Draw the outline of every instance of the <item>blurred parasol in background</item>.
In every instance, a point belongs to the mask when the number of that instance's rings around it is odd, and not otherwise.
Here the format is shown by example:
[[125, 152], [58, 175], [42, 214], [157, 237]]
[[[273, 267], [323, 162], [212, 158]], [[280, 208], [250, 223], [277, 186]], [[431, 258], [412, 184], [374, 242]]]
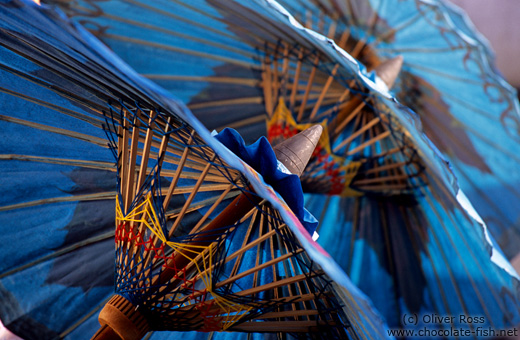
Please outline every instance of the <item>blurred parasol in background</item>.
[[[225, 130], [218, 137], [228, 148], [211, 136], [183, 105], [157, 86], [141, 78], [81, 27], [72, 24], [52, 9], [17, 0], [4, 0], [0, 9], [0, 82], [2, 138], [3, 195], [1, 204], [3, 249], [0, 264], [0, 317], [7, 328], [25, 339], [86, 338], [97, 328], [96, 315], [113, 293], [114, 253], [114, 210], [118, 223], [115, 232], [117, 265], [115, 275], [117, 291], [141, 307], [138, 313], [160, 317], [147, 320], [162, 330], [166, 313], [176, 317], [173, 327], [204, 330], [277, 331], [281, 328], [290, 333], [309, 332], [327, 337], [385, 338], [384, 325], [367, 300], [325, 251], [311, 239], [310, 234], [316, 223], [302, 207], [302, 196], [297, 177], [281, 170], [265, 138], [248, 149], [236, 133]], [[250, 203], [253, 208], [212, 230], [203, 229], [220, 218], [227, 205]], [[146, 295], [151, 280], [173, 271], [171, 281], [159, 283], [176, 289], [172, 296], [161, 291]], [[182, 268], [173, 268], [170, 259], [185, 256], [188, 260]], [[243, 160], [257, 164], [263, 178]], [[250, 322], [265, 315], [265, 322]], [[189, 334], [199, 338], [212, 336], [204, 334]], [[157, 334], [154, 339], [165, 338], [167, 334]], [[278, 193], [264, 180], [278, 188]]]
[[395, 94], [400, 101], [420, 115], [424, 131], [451, 163], [460, 185], [485, 222], [509, 260], [520, 251], [520, 214], [517, 207], [520, 202], [520, 173], [518, 169], [520, 162], [517, 152], [520, 139], [520, 110], [516, 92], [502, 77], [495, 67], [493, 53], [487, 42], [476, 30], [464, 12], [447, 1], [399, 0], [343, 0], [339, 1], [317, 0], [280, 0], [281, 4], [306, 26], [324, 34], [333, 39], [368, 68], [372, 69], [384, 61], [400, 55], [403, 59], [403, 70], [396, 81]]

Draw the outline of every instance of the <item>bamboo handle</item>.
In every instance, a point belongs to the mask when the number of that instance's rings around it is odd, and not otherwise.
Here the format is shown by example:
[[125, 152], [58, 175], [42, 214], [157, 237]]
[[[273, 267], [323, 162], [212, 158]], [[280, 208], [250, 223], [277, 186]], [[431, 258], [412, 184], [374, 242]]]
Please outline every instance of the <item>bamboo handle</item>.
[[122, 340], [114, 330], [107, 325], [102, 325], [99, 329], [94, 335], [91, 339], [92, 340]]
[[99, 320], [101, 327], [91, 340], [140, 340], [148, 332], [149, 328], [148, 322], [145, 318], [130, 301], [123, 297], [115, 294], [107, 303], [101, 311], [99, 316]]

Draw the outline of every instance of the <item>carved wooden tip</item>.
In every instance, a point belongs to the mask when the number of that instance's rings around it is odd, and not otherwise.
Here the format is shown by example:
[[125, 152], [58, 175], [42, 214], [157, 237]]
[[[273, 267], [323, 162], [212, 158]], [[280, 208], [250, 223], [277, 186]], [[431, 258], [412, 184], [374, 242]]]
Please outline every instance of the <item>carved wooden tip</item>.
[[315, 125], [284, 141], [274, 147], [273, 149], [278, 160], [292, 173], [301, 176], [312, 154], [318, 143], [324, 128], [320, 125]]
[[392, 88], [401, 70], [403, 62], [403, 57], [400, 55], [391, 59], [390, 59], [383, 62], [377, 67], [375, 69], [376, 74], [380, 77], [390, 90]]

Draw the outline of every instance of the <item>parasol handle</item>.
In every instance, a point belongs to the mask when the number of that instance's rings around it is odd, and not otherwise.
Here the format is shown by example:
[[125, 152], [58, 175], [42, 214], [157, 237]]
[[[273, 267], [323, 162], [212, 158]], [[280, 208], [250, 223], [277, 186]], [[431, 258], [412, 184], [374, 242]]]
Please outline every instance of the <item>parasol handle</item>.
[[91, 339], [92, 340], [122, 340], [118, 335], [112, 328], [107, 325], [103, 325], [105, 326], [101, 326]]
[[99, 320], [101, 327], [92, 338], [91, 340], [140, 340], [149, 331], [149, 324], [145, 318], [130, 301], [119, 295], [114, 295], [106, 304], [100, 313]]

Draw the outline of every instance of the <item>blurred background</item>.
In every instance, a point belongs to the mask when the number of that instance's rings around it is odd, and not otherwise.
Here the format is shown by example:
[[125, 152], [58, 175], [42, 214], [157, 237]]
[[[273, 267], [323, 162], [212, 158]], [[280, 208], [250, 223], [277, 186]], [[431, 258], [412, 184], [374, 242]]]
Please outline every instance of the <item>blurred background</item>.
[[[513, 86], [520, 90], [520, 1], [516, 0], [451, 0], [451, 2], [460, 7], [467, 13], [478, 30], [486, 37], [495, 52], [496, 58], [496, 63], [504, 78]], [[517, 272], [520, 272], [520, 254], [511, 261]]]
[[[508, 82], [518, 90], [520, 90], [520, 0], [451, 0], [451, 2], [463, 9], [469, 16], [471, 20], [478, 30], [489, 42], [495, 52], [497, 67]], [[520, 255], [519, 255], [511, 261], [515, 269], [520, 273]]]
[[451, 2], [462, 8], [469, 16], [478, 30], [488, 39], [496, 54], [496, 61], [499, 69], [509, 83], [519, 89], [520, 87], [520, 1], [516, 0], [451, 0]]

